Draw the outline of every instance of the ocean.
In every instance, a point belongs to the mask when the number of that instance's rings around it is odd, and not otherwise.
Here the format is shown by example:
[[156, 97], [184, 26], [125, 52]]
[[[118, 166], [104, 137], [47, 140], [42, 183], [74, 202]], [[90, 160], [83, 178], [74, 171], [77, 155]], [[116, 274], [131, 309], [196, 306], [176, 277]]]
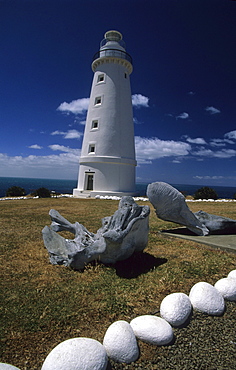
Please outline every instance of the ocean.
[[[8, 188], [12, 186], [18, 186], [24, 188], [27, 194], [29, 194], [35, 190], [39, 188], [44, 187], [52, 191], [64, 194], [73, 194], [73, 189], [77, 187], [77, 180], [69, 180], [47, 179], [25, 178], [4, 177], [0, 177], [0, 197], [4, 197]], [[214, 186], [209, 185], [209, 187], [215, 190], [219, 198], [226, 199], [233, 199], [236, 192], [236, 187]], [[200, 188], [207, 185], [197, 185], [175, 184], [170, 184], [185, 195], [192, 195]], [[145, 196], [148, 183], [136, 183], [136, 190], [140, 196]]]

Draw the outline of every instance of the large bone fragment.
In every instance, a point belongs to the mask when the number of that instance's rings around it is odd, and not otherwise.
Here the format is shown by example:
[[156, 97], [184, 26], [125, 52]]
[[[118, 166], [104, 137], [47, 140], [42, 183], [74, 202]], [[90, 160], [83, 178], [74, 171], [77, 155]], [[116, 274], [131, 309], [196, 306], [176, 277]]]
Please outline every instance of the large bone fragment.
[[198, 219], [190, 210], [187, 205], [185, 201], [185, 197], [176, 189], [170, 185], [164, 182], [154, 182], [156, 183], [149, 184], [147, 188], [147, 195], [150, 201], [154, 207], [156, 212], [156, 215], [163, 220], [177, 223], [186, 226], [190, 230], [197, 234], [203, 236], [208, 234], [209, 232], [208, 228], [203, 224]]
[[[121, 199], [118, 210], [111, 216], [102, 219], [102, 227], [94, 234], [90, 232], [81, 224], [76, 221], [73, 225], [55, 210], [50, 210], [49, 214], [52, 220], [51, 227], [45, 226], [42, 231], [44, 243], [50, 255], [50, 260], [52, 264], [62, 264], [77, 269], [83, 269], [86, 264], [94, 260], [98, 260], [103, 263], [114, 263], [117, 261], [126, 259], [132, 255], [134, 251], [142, 251], [146, 246], [148, 241], [149, 219], [150, 208], [147, 206], [140, 206], [136, 204], [132, 197], [126, 196]], [[74, 234], [74, 239], [65, 239], [56, 232], [67, 230]]]
[[236, 234], [236, 220], [207, 213], [203, 211], [192, 213], [185, 202], [185, 197], [176, 189], [167, 183], [161, 182], [154, 182], [156, 183], [149, 184], [147, 190], [147, 196], [154, 207], [156, 212], [156, 215], [163, 220], [177, 223], [183, 225], [196, 234], [201, 236], [205, 236], [209, 234]]

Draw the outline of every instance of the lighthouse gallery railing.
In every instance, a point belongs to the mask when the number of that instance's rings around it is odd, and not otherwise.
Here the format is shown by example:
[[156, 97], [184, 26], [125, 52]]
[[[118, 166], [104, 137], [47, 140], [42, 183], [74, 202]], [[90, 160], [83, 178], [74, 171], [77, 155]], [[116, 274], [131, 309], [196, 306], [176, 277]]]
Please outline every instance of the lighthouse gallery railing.
[[94, 54], [92, 62], [93, 61], [99, 58], [106, 57], [116, 57], [124, 59], [128, 61], [132, 64], [132, 57], [127, 53], [118, 49], [103, 49], [105, 50], [101, 50]]

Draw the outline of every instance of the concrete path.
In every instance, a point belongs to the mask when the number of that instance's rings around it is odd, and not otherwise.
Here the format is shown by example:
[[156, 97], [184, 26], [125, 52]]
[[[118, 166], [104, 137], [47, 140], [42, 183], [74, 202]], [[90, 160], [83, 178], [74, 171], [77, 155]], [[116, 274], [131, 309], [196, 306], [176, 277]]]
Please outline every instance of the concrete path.
[[163, 235], [168, 237], [172, 237], [184, 239], [196, 242], [202, 244], [208, 245], [212, 247], [218, 248], [232, 252], [236, 253], [236, 236], [235, 234], [227, 235], [218, 235], [198, 236], [196, 235], [184, 227], [174, 229], [166, 230], [159, 232]]

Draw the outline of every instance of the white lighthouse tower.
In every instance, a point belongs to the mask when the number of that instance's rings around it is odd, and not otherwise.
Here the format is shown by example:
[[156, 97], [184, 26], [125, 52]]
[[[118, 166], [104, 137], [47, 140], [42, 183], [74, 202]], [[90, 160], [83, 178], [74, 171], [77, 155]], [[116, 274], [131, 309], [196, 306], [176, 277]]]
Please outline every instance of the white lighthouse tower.
[[135, 170], [136, 162], [135, 157], [134, 134], [132, 105], [130, 83], [129, 77], [132, 72], [132, 60], [129, 54], [125, 50], [125, 46], [120, 32], [111, 30], [105, 33], [105, 38], [100, 45], [100, 49], [95, 55], [92, 64], [92, 69], [94, 74], [81, 153], [78, 183], [77, 188], [73, 190], [73, 195], [77, 197], [94, 197], [97, 195], [115, 195], [119, 196], [128, 195], [135, 195]]

